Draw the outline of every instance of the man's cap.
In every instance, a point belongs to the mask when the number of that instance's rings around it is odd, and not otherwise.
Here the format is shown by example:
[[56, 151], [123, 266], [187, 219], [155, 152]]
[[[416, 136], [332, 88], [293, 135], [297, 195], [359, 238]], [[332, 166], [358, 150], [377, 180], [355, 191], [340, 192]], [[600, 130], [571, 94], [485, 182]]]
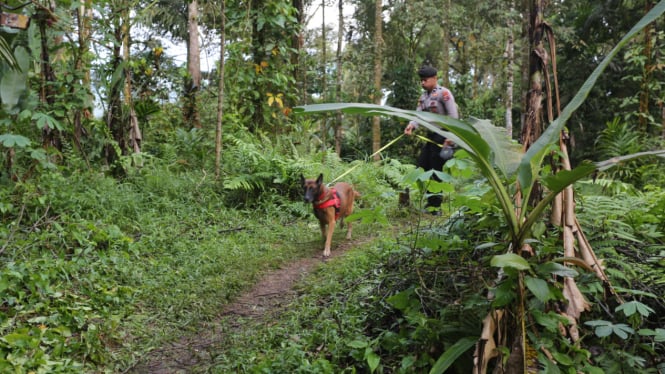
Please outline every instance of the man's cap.
[[421, 79], [422, 78], [426, 78], [433, 77], [437, 75], [437, 70], [434, 68], [430, 66], [423, 66], [417, 72]]

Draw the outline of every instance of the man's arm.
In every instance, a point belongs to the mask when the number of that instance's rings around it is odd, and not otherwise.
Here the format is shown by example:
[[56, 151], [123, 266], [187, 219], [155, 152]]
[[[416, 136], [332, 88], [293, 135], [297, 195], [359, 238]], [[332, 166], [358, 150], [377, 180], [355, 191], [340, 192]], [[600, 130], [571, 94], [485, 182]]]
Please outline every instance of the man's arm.
[[441, 100], [444, 106], [447, 115], [455, 119], [459, 119], [458, 109], [453, 95], [451, 91], [445, 88]]
[[[411, 135], [415, 129], [416, 130], [418, 127], [418, 123], [414, 121], [410, 121], [407, 125], [404, 130], [404, 134]], [[416, 111], [422, 111], [423, 109], [422, 105], [424, 101], [422, 95], [419, 99], [416, 109]]]

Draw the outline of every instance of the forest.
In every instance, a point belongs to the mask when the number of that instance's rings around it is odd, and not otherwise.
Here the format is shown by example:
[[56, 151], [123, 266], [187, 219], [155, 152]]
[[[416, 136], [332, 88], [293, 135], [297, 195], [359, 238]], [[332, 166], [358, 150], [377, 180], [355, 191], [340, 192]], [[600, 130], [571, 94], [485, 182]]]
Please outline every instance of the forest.
[[[665, 89], [665, 0], [507, 0], [503, 1], [305, 0], [0, 0], [0, 373], [665, 373]], [[352, 216], [353, 237], [347, 240], [341, 227], [334, 232], [331, 258], [323, 258], [323, 241], [311, 204], [304, 203], [301, 179], [321, 175], [325, 183], [348, 182], [360, 193]], [[417, 70], [423, 66], [435, 67], [437, 83], [453, 93], [460, 118], [415, 110], [422, 91]], [[455, 140], [454, 155], [439, 172], [415, 166], [427, 132]], [[433, 215], [424, 208], [432, 194], [442, 198], [441, 215]], [[403, 134], [410, 120], [421, 124], [414, 137]]]

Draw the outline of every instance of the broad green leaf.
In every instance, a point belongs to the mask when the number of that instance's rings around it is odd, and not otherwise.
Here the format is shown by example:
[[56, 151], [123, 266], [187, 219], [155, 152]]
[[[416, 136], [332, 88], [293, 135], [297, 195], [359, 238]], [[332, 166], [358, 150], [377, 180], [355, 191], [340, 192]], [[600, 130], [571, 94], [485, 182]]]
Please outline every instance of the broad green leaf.
[[568, 366], [570, 366], [574, 364], [573, 360], [569, 356], [564, 353], [563, 353], [556, 351], [552, 351], [552, 354], [555, 360], [559, 363]]
[[387, 298], [386, 300], [390, 305], [399, 310], [406, 310], [410, 304], [410, 298], [413, 293], [413, 289], [408, 289], [398, 293]]
[[654, 341], [659, 342], [665, 342], [665, 329], [661, 328], [656, 328], [658, 329], [655, 329]]
[[24, 136], [11, 134], [0, 134], [0, 144], [8, 148], [13, 147], [20, 147], [22, 148], [30, 145], [30, 140]]
[[594, 327], [601, 326], [606, 326], [611, 325], [611, 322], [603, 320], [594, 320], [590, 321], [587, 321], [583, 324]]
[[492, 307], [499, 308], [509, 304], [516, 298], [516, 294], [512, 286], [516, 283], [508, 281], [506, 281], [501, 283], [495, 288], [492, 291], [494, 295], [494, 299], [492, 301]]
[[652, 313], [654, 313], [654, 310], [648, 306], [638, 301], [631, 301], [623, 304], [615, 308], [616, 312], [622, 311], [628, 317], [632, 316], [637, 312], [644, 317], [648, 317]]
[[506, 178], [515, 172], [523, 154], [522, 146], [511, 139], [503, 127], [496, 131], [497, 127], [493, 125], [490, 121], [481, 119], [471, 118], [470, 121], [475, 129], [476, 128], [481, 135], [484, 141], [486, 141], [491, 150], [492, 162], [502, 173]]
[[365, 357], [371, 372], [372, 373], [376, 370], [380, 362], [380, 357], [369, 347], [366, 348]]
[[539, 278], [529, 277], [531, 276], [525, 276], [525, 283], [527, 287], [534, 295], [539, 300], [544, 303], [553, 298], [551, 293], [550, 293], [548, 285], [546, 281]]
[[512, 253], [508, 253], [506, 254], [493, 256], [490, 263], [492, 267], [508, 267], [513, 268], [519, 270], [528, 270], [531, 268], [528, 262], [522, 257], [516, 254]]
[[435, 181], [430, 181], [427, 185], [427, 190], [431, 193], [435, 194], [442, 193], [451, 193], [455, 191], [455, 187], [450, 183], [441, 182]]
[[550, 175], [542, 179], [543, 185], [549, 189], [552, 194], [557, 194], [575, 182], [592, 174], [596, 170], [596, 166], [590, 162], [582, 162], [580, 165], [572, 170], [563, 170], [553, 175]]
[[635, 330], [625, 324], [616, 324], [612, 326], [613, 333], [618, 336], [622, 339], [627, 339], [629, 334], [634, 334]]
[[562, 324], [566, 325], [570, 322], [564, 317], [552, 311], [545, 313], [539, 310], [535, 309], [532, 312], [534, 318], [537, 323], [542, 326], [553, 332], [558, 331], [559, 325]]
[[347, 345], [352, 348], [358, 348], [356, 349], [365, 348], [369, 345], [368, 344], [366, 341], [355, 340], [354, 341], [348, 342]]
[[56, 119], [49, 115], [44, 113], [35, 113], [32, 117], [36, 124], [38, 129], [43, 129], [47, 128], [51, 129], [64, 130], [60, 124]]
[[4, 106], [11, 108], [17, 105], [21, 96], [26, 89], [26, 82], [27, 76], [23, 73], [19, 71], [8, 71], [0, 77], [0, 98]]
[[438, 358], [436, 362], [432, 367], [429, 373], [432, 374], [440, 374], [444, 373], [447, 369], [451, 367], [458, 358], [476, 344], [477, 338], [466, 337], [459, 340], [449, 348]]
[[600, 326], [596, 327], [594, 331], [596, 335], [597, 336], [601, 338], [606, 337], [611, 335], [613, 330], [611, 325], [603, 325], [605, 326]]
[[569, 277], [573, 278], [580, 274], [576, 270], [568, 267], [564, 265], [553, 262], [547, 262], [538, 266], [537, 266], [536, 270], [538, 274], [545, 275], [550, 274], [565, 277]]

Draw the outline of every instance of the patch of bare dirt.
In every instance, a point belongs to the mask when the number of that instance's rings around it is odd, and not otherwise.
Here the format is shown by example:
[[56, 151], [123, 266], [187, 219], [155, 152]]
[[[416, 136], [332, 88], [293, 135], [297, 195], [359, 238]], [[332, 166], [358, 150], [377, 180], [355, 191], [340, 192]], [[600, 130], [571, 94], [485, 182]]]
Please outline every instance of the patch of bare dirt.
[[219, 319], [205, 326], [201, 326], [200, 330], [190, 336], [183, 337], [165, 346], [154, 350], [134, 367], [127, 371], [131, 373], [170, 374], [190, 373], [212, 361], [212, 354], [219, 354], [210, 350], [222, 339], [220, 329], [230, 334], [235, 330], [240, 330], [248, 320], [258, 322], [267, 318], [273, 318], [296, 297], [295, 285], [319, 266], [326, 263], [330, 259], [343, 255], [346, 251], [368, 240], [361, 238], [340, 243], [331, 252], [331, 257], [324, 261], [321, 256], [322, 251], [315, 257], [304, 258], [267, 273], [260, 280], [251, 290], [245, 293], [224, 308]]

